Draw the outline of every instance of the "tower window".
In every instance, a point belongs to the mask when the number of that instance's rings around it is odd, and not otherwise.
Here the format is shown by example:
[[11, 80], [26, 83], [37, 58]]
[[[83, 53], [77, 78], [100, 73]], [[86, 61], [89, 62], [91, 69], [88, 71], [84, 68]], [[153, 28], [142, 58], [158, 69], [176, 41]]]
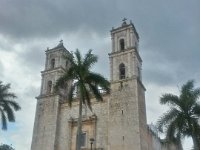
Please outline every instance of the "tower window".
[[125, 48], [125, 43], [124, 39], [120, 39], [120, 43], [119, 41], [120, 45], [120, 50], [124, 50]]
[[125, 66], [122, 62], [119, 66], [119, 79], [125, 79]]
[[55, 68], [55, 59], [51, 59], [51, 69]]
[[47, 93], [51, 93], [52, 89], [52, 81], [48, 81], [47, 89]]

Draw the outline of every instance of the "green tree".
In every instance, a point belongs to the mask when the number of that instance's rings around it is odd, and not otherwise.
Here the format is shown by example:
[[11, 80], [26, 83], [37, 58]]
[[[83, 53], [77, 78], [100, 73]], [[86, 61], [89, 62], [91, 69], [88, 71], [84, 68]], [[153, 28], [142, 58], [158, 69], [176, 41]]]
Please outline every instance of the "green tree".
[[70, 107], [71, 107], [75, 91], [77, 91], [77, 95], [79, 98], [79, 109], [78, 128], [77, 133], [76, 150], [80, 150], [81, 144], [82, 123], [82, 107], [83, 103], [85, 105], [92, 111], [91, 103], [90, 99], [92, 94], [96, 99], [102, 101], [103, 99], [100, 90], [101, 89], [107, 93], [111, 92], [110, 91], [110, 84], [108, 80], [107, 80], [101, 75], [97, 73], [91, 71], [91, 67], [97, 62], [98, 58], [96, 55], [92, 54], [92, 50], [89, 50], [86, 54], [84, 58], [83, 58], [78, 49], [73, 53], [73, 52], [69, 55], [65, 55], [66, 60], [68, 61], [70, 66], [68, 70], [66, 70], [64, 74], [57, 81], [55, 88], [58, 92], [59, 88], [63, 88], [68, 82], [73, 82], [69, 90], [67, 99]]
[[191, 80], [185, 84], [181, 87], [180, 94], [181, 95], [177, 96], [172, 94], [164, 94], [160, 99], [160, 103], [163, 104], [167, 104], [170, 108], [169, 110], [160, 117], [157, 123], [159, 131], [164, 132], [166, 135], [166, 139], [172, 141], [179, 141], [183, 138], [186, 137], [190, 137], [193, 139], [194, 149], [200, 149], [200, 142], [199, 138], [200, 134], [200, 126], [198, 121], [200, 117], [200, 105], [198, 100], [200, 96], [200, 88], [194, 88], [194, 82], [195, 81]]
[[10, 86], [10, 84], [8, 84], [4, 85], [0, 80], [0, 108], [1, 118], [2, 128], [3, 130], [7, 130], [7, 124], [8, 120], [10, 122], [15, 122], [15, 118], [14, 111], [17, 111], [21, 109], [18, 103], [13, 100], [17, 97], [16, 96], [14, 93], [9, 92]]
[[0, 150], [13, 150], [15, 149], [10, 146], [6, 144], [2, 144], [1, 146], [0, 144]]

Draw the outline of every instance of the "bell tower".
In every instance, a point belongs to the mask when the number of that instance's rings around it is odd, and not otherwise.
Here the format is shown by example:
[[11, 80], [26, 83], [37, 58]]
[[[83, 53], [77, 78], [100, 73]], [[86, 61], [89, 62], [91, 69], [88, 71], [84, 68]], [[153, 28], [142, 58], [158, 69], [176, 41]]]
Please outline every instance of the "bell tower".
[[64, 73], [67, 68], [68, 70], [69, 65], [64, 58], [63, 55], [69, 54], [69, 53], [63, 45], [62, 39], [59, 44], [54, 48], [51, 49], [47, 48], [46, 53], [46, 58], [45, 67], [44, 71], [41, 72], [42, 80], [40, 92], [40, 94], [37, 98], [37, 102], [35, 120], [33, 134], [32, 141], [31, 150], [54, 150], [55, 148], [57, 143], [56, 138], [58, 125], [59, 111], [60, 103], [62, 100], [60, 95], [54, 92], [54, 86], [58, 78]]
[[141, 72], [142, 64], [142, 60], [139, 54], [139, 50], [138, 46], [139, 40], [139, 36], [132, 22], [128, 23], [127, 24], [126, 19], [123, 19], [122, 25], [117, 28], [112, 28], [111, 32], [112, 46], [112, 52], [109, 54], [110, 64], [111, 94], [109, 105], [109, 125], [108, 129], [109, 145], [110, 150], [128, 150], [132, 149], [137, 150], [147, 150], [147, 145], [146, 141], [147, 133], [145, 100], [145, 88], [142, 83], [142, 76]]

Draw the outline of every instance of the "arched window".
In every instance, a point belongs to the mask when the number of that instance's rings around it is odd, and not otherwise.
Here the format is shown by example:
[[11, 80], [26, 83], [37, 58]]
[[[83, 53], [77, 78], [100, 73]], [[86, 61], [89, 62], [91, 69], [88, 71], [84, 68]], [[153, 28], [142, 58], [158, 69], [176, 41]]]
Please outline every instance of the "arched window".
[[119, 79], [125, 79], [125, 66], [122, 62], [119, 66]]
[[125, 43], [124, 39], [120, 39], [119, 44], [120, 42], [120, 50], [124, 50], [125, 48]]
[[55, 68], [55, 59], [51, 59], [51, 69]]
[[47, 93], [51, 93], [52, 91], [52, 81], [48, 81], [47, 86]]

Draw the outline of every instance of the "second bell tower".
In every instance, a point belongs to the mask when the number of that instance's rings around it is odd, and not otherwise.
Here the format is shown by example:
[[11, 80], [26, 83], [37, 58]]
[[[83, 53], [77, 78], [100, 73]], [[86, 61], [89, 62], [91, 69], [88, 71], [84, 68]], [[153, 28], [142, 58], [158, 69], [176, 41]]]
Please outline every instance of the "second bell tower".
[[112, 47], [112, 51], [109, 55], [110, 63], [111, 93], [109, 105], [109, 130], [108, 128], [109, 136], [109, 150], [131, 150], [129, 149], [137, 150], [147, 150], [148, 146], [146, 142], [146, 133], [147, 128], [146, 124], [145, 93], [145, 89], [142, 83], [142, 73], [141, 75], [142, 60], [139, 54], [138, 44], [139, 42], [139, 36], [132, 22], [128, 24], [124, 18], [122, 25], [119, 27], [111, 30]]

